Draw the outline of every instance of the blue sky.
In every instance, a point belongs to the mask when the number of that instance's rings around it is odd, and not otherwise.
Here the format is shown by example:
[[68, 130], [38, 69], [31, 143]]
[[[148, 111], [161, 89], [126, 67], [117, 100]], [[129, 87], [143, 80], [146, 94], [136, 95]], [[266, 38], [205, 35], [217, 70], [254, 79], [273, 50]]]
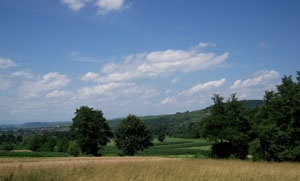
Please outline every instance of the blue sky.
[[219, 0], [150, 0], [28, 0], [24, 1], [14, 0], [1, 0], [0, 8], [0, 124], [19, 123], [30, 121], [70, 121], [74, 115], [76, 108], [85, 105], [102, 110], [107, 119], [134, 114], [139, 115], [166, 114], [201, 109], [212, 104], [211, 98], [215, 92], [227, 98], [231, 94], [236, 92], [239, 99], [263, 99], [264, 91], [274, 89], [284, 75], [295, 75], [300, 66], [300, 0], [246, 0], [242, 1], [232, 0], [223, 1]]

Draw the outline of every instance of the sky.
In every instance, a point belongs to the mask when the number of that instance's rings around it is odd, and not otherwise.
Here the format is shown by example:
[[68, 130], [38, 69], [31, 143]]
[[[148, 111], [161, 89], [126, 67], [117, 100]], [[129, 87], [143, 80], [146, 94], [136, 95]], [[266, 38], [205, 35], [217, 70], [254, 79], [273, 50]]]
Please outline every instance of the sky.
[[295, 79], [296, 71], [300, 71], [300, 0], [170, 0], [25, 0], [0, 0], [0, 124], [13, 124], [36, 121], [71, 121], [77, 108], [84, 105], [103, 111], [105, 118], [110, 119], [134, 114], [138, 116], [162, 114], [170, 114], [201, 109], [213, 104], [211, 98], [216, 92], [227, 99], [235, 92], [239, 99], [263, 99], [265, 90], [274, 90], [284, 75], [292, 75]]

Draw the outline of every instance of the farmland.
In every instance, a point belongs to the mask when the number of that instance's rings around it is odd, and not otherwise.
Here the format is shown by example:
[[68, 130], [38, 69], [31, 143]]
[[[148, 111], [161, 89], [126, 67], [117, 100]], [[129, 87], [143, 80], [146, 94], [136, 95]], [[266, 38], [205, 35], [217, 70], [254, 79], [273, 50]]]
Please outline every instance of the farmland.
[[186, 158], [147, 157], [68, 157], [66, 158], [4, 158], [0, 159], [0, 180], [28, 180], [32, 181], [37, 180], [122, 180], [300, 180], [300, 163], [277, 163], [257, 162], [233, 160], [194, 159]]
[[154, 139], [154, 146], [142, 152], [138, 152], [138, 156], [132, 157], [122, 157], [118, 156], [119, 153], [112, 140], [102, 151], [104, 157], [71, 157], [63, 154], [30, 152], [8, 152], [6, 157], [3, 151], [0, 159], [0, 181], [5, 180], [63, 180], [300, 180], [300, 164], [287, 162], [283, 163], [243, 161], [237, 160], [219, 160], [206, 158], [211, 144], [201, 139], [187, 139], [171, 138], [167, 137], [164, 142], [159, 142]]

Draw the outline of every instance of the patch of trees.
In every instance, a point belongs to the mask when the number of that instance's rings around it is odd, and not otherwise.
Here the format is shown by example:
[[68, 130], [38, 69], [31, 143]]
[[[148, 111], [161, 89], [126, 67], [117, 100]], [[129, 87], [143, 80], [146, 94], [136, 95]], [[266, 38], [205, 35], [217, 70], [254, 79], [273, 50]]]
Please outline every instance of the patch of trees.
[[14, 149], [14, 145], [17, 144], [22, 143], [23, 137], [22, 139], [22, 135], [16, 135], [12, 133], [1, 133], [0, 136], [0, 145], [4, 146], [3, 147], [3, 150], [10, 151]]
[[[105, 146], [110, 140], [113, 136], [112, 132], [106, 120], [103, 116], [102, 111], [93, 109], [86, 106], [83, 106], [76, 110], [71, 127], [70, 132], [74, 137], [74, 141], [70, 143], [69, 152], [73, 155], [77, 155], [79, 151], [84, 154], [91, 154], [96, 156], [101, 155], [100, 150], [101, 146]], [[116, 145], [121, 151], [123, 155], [128, 155], [132, 156], [138, 152], [138, 151], [142, 151], [152, 145], [152, 134], [148, 127], [137, 117], [133, 115], [129, 115], [129, 116], [121, 121], [117, 126], [115, 132], [115, 139]]]
[[143, 121], [134, 115], [129, 115], [129, 116], [121, 121], [117, 127], [115, 134], [115, 142], [117, 147], [121, 150], [123, 155], [127, 155], [132, 156], [138, 152], [138, 151], [142, 151], [147, 148], [151, 146], [153, 146], [152, 140], [153, 140], [152, 134], [148, 127], [147, 127]]
[[220, 158], [227, 158], [231, 156], [243, 159], [249, 154], [256, 160], [277, 161], [300, 161], [300, 72], [297, 72], [297, 82], [293, 81], [291, 76], [284, 76], [282, 79], [282, 84], [277, 86], [277, 90], [269, 91], [265, 93], [263, 105], [259, 108], [247, 110], [244, 105], [238, 102], [235, 94], [225, 103], [224, 98], [218, 95], [214, 95], [213, 99], [214, 103], [210, 110], [210, 114], [202, 121], [202, 127], [201, 132], [202, 136], [215, 141], [212, 147], [213, 156]]
[[25, 145], [27, 149], [29, 149], [33, 151], [48, 152], [67, 152], [69, 146], [69, 142], [71, 139], [70, 134], [67, 132], [52, 132], [54, 133], [36, 134], [31, 136], [25, 140], [24, 140], [23, 144]]

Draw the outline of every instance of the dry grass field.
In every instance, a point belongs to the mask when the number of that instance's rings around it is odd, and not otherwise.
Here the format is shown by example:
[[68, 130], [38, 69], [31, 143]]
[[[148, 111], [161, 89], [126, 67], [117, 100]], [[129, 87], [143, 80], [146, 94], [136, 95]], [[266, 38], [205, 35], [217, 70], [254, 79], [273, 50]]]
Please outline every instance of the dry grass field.
[[0, 158], [0, 180], [25, 180], [32, 181], [37, 180], [48, 181], [53, 180], [57, 181], [62, 180], [113, 180], [144, 180], [168, 180], [172, 181], [177, 180], [265, 180], [300, 180], [300, 163], [271, 163], [244, 161], [230, 160], [197, 159], [152, 157], [84, 157], [72, 158]]

